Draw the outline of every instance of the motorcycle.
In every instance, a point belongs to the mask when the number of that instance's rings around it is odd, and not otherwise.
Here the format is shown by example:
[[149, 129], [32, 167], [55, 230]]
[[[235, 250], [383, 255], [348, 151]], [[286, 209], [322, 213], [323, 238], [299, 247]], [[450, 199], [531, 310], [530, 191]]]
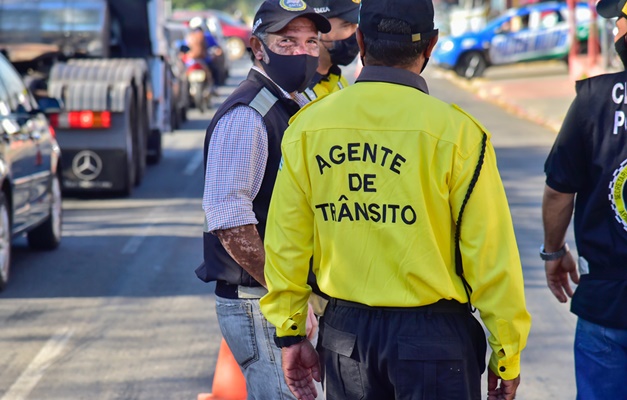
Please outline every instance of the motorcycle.
[[211, 108], [212, 96], [213, 77], [210, 70], [203, 60], [194, 59], [187, 63], [186, 74], [189, 84], [190, 96], [193, 101], [195, 107], [202, 113], [207, 109]]

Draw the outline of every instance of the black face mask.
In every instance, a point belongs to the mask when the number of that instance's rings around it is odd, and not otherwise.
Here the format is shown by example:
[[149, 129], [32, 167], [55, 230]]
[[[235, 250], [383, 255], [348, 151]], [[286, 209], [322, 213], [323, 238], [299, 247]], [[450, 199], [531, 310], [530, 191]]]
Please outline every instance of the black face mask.
[[328, 50], [332, 64], [337, 65], [346, 66], [352, 63], [356, 57], [359, 53], [359, 49], [358, 44], [356, 38], [356, 34], [354, 34], [344, 40], [334, 41], [334, 44], [332, 48]]
[[273, 52], [262, 42], [269, 59], [268, 63], [261, 60], [264, 70], [269, 77], [280, 87], [288, 93], [296, 92], [301, 92], [306, 89], [308, 84], [311, 80], [316, 72], [318, 65], [318, 57], [314, 57], [306, 54], [298, 55], [281, 55]]
[[627, 34], [619, 38], [615, 43], [615, 49], [617, 54], [621, 60], [624, 66], [627, 67], [627, 44], [626, 40], [627, 38]]

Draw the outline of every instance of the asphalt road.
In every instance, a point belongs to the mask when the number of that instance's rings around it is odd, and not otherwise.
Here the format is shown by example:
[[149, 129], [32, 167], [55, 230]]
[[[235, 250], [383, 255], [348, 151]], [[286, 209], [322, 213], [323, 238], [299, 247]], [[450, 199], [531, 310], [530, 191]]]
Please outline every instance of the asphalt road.
[[[60, 249], [51, 253], [29, 251], [23, 239], [15, 242], [12, 274], [9, 286], [0, 296], [0, 400], [42, 399], [51, 400], [95, 399], [146, 400], [195, 399], [198, 393], [210, 391], [220, 339], [211, 285], [202, 284], [194, 275], [194, 268], [200, 263], [202, 254], [202, 145], [209, 115], [200, 115], [192, 111], [189, 122], [179, 131], [164, 136], [164, 158], [159, 165], [150, 167], [142, 184], [130, 198], [66, 198], [64, 202], [64, 237]], [[554, 300], [546, 287], [542, 264], [537, 254], [542, 238], [540, 211], [543, 182], [542, 165], [554, 138], [553, 133], [528, 121], [517, 118], [461, 89], [436, 70], [427, 69], [426, 75], [432, 95], [459, 105], [474, 115], [491, 131], [510, 204], [524, 268], [528, 306], [533, 318], [533, 327], [527, 350], [523, 354], [522, 384], [517, 399], [571, 399], [575, 397], [572, 357], [572, 339], [576, 321], [566, 307]], [[227, 95], [247, 71], [247, 63], [240, 63], [227, 87], [219, 89], [222, 96]]]

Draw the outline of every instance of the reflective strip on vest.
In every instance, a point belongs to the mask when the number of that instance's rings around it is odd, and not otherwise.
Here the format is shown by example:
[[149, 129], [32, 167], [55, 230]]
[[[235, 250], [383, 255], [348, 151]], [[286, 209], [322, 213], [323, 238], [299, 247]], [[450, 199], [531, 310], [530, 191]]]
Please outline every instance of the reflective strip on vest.
[[305, 94], [308, 98], [309, 100], [313, 100], [317, 98], [318, 97], [314, 90], [310, 89], [312, 88], [308, 88], [302, 93]]
[[250, 103], [249, 106], [254, 109], [260, 113], [262, 117], [266, 115], [272, 107], [278, 100], [267, 88], [263, 88]]

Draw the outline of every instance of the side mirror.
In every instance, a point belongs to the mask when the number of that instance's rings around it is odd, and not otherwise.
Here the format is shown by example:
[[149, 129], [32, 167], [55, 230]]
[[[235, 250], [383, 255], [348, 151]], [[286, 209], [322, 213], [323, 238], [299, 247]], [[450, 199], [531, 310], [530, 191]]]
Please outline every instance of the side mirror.
[[39, 111], [47, 115], [61, 113], [63, 106], [61, 100], [56, 98], [48, 97], [38, 97], [37, 100], [39, 108], [38, 112]]

